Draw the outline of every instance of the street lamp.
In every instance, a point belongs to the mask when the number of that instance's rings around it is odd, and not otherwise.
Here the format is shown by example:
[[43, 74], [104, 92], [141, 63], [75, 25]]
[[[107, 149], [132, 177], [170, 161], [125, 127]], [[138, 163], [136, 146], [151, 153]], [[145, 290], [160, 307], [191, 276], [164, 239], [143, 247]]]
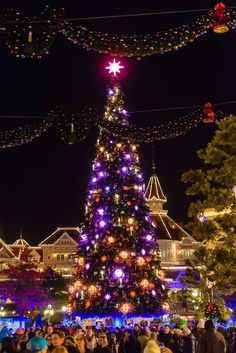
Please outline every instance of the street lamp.
[[48, 315], [48, 324], [50, 322], [50, 318], [54, 313], [54, 311], [51, 304], [48, 304], [47, 308], [44, 312], [45, 315]]

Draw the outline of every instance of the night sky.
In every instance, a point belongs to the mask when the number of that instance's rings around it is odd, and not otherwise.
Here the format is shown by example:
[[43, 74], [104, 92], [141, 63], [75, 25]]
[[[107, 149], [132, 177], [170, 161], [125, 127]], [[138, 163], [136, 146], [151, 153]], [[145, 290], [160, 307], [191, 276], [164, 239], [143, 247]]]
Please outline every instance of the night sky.
[[[83, 217], [86, 189], [94, 156], [97, 131], [94, 127], [85, 141], [74, 145], [68, 145], [59, 139], [53, 128], [38, 139], [22, 146], [9, 149], [0, 149], [0, 237], [9, 243], [17, 239], [21, 227], [25, 238], [32, 244], [37, 244], [59, 226], [78, 226]], [[209, 101], [214, 103], [236, 100], [235, 90], [236, 34], [234, 30], [222, 35], [210, 33], [199, 38], [178, 51], [145, 58], [139, 61], [134, 58], [122, 58], [125, 68], [120, 79], [125, 95], [125, 104], [128, 111], [187, 106], [197, 106]], [[4, 34], [0, 38], [1, 55], [0, 60], [0, 115], [47, 115], [52, 108], [59, 104], [65, 111], [74, 112], [80, 111], [85, 105], [97, 108], [102, 113], [106, 98], [106, 86], [110, 79], [103, 68], [111, 58], [95, 52], [88, 52], [73, 44], [58, 33], [48, 56], [42, 60], [18, 59], [10, 54], [4, 42]], [[187, 219], [187, 207], [190, 199], [185, 196], [186, 187], [180, 180], [182, 173], [190, 169], [201, 167], [201, 163], [196, 156], [196, 151], [205, 146], [212, 138], [214, 131], [214, 124], [201, 124], [196, 128], [192, 129], [187, 135], [155, 143], [157, 169], [160, 181], [168, 201], [167, 207], [172, 218], [185, 223]], [[46, 4], [65, 7], [66, 18], [164, 11], [213, 8], [214, 1], [165, 0], [125, 1], [119, 0], [112, 2], [107, 0], [59, 1], [21, 1], [1, 0], [1, 8], [16, 8], [28, 15], [38, 14]], [[115, 33], [152, 33], [188, 22], [203, 13], [188, 13], [176, 15], [168, 15], [80, 22], [87, 27]], [[192, 109], [132, 115], [133, 121], [153, 124], [159, 121], [181, 117]], [[141, 164], [147, 183], [151, 170], [152, 144], [141, 144], [140, 149]], [[0, 129], [9, 128], [33, 122], [33, 119], [0, 119]], [[217, 107], [227, 113], [234, 113], [236, 106], [232, 104]], [[235, 2], [229, 1], [227, 6], [233, 6]]]

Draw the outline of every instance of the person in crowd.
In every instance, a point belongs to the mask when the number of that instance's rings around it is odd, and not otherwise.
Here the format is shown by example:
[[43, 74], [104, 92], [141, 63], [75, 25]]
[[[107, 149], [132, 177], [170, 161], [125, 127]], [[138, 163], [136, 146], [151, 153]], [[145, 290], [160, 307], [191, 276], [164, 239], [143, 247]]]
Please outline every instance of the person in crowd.
[[85, 353], [85, 341], [84, 334], [82, 335], [80, 334], [76, 334], [74, 337], [74, 338], [76, 345], [77, 349], [79, 352], [80, 353]]
[[21, 335], [19, 338], [17, 349], [18, 350], [22, 351], [22, 352], [26, 351], [27, 347], [27, 345], [29, 338], [27, 334], [23, 334], [25, 335]]
[[93, 353], [111, 353], [111, 351], [108, 345], [108, 343], [107, 338], [105, 334], [100, 334], [97, 339], [97, 346], [94, 348]]
[[140, 325], [139, 324], [135, 324], [134, 327], [133, 332], [136, 337], [137, 338], [140, 334]]
[[59, 346], [63, 346], [65, 338], [65, 336], [64, 332], [57, 330], [58, 331], [53, 331], [51, 336], [52, 344], [54, 348]]
[[110, 336], [109, 340], [108, 341], [108, 345], [112, 353], [118, 353], [118, 348], [119, 346], [116, 335], [115, 333], [111, 333]]
[[161, 351], [159, 345], [153, 340], [149, 340], [146, 344], [146, 345], [144, 349], [143, 353], [161, 353]]
[[170, 326], [168, 325], [164, 325], [163, 330], [162, 330], [159, 332], [158, 341], [163, 343], [165, 347], [171, 348], [172, 346], [173, 335], [172, 334], [170, 330]]
[[150, 340], [154, 340], [157, 344], [158, 343], [157, 334], [157, 332], [156, 332], [152, 330], [151, 329], [150, 336]]
[[96, 338], [94, 333], [92, 329], [93, 328], [88, 328], [85, 336], [85, 349], [86, 353], [92, 353], [94, 349], [96, 346]]
[[207, 320], [205, 323], [205, 332], [201, 337], [200, 339], [198, 353], [226, 353], [226, 343], [224, 338], [220, 333], [216, 331], [214, 324], [212, 320]]
[[142, 353], [147, 342], [149, 338], [149, 336], [147, 336], [147, 332], [145, 328], [144, 328], [142, 329], [141, 329], [140, 333], [137, 338], [138, 343], [139, 341], [140, 348], [140, 352]]
[[60, 346], [56, 346], [52, 351], [52, 353], [68, 353], [67, 349], [63, 346], [59, 345]]
[[9, 336], [6, 336], [2, 338], [0, 345], [0, 352], [3, 353], [13, 353], [17, 352], [17, 349], [14, 342], [13, 338]]
[[78, 353], [78, 349], [77, 348], [76, 343], [73, 336], [69, 335], [68, 334], [65, 338], [64, 343], [63, 345], [65, 346], [68, 352], [69, 353]]
[[47, 342], [48, 349], [48, 353], [50, 353], [53, 349], [54, 348], [52, 343], [52, 339], [51, 335], [47, 335], [47, 333], [45, 338]]
[[47, 351], [47, 343], [46, 339], [40, 336], [35, 336], [30, 339], [27, 344], [27, 348], [30, 353], [46, 353]]
[[75, 336], [85, 337], [84, 336], [84, 332], [82, 328], [81, 327], [77, 327], [75, 331], [74, 337]]
[[182, 332], [183, 344], [183, 353], [196, 353], [197, 344], [196, 343], [196, 339], [189, 328], [183, 328]]
[[140, 344], [131, 330], [124, 329], [124, 332], [122, 337], [120, 338], [119, 343], [119, 353], [140, 353]]
[[174, 328], [173, 330], [173, 334], [171, 343], [171, 347], [169, 347], [173, 352], [174, 353], [183, 353], [183, 345], [182, 330], [178, 328]]

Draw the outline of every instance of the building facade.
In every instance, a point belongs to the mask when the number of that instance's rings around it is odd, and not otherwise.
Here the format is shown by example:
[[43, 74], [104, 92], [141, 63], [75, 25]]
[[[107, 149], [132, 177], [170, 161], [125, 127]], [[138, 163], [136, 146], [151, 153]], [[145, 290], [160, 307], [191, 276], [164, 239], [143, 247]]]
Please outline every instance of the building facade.
[[[166, 280], [171, 288], [180, 288], [182, 285], [179, 279], [185, 270], [185, 260], [193, 258], [193, 253], [198, 244], [182, 227], [172, 220], [163, 206], [167, 201], [160, 184], [156, 171], [155, 165], [153, 165], [153, 171], [146, 188], [145, 197], [146, 204], [150, 208], [150, 212], [152, 223], [156, 230], [160, 252], [162, 257], [161, 261], [161, 265], [165, 274]], [[72, 276], [75, 263], [75, 255], [77, 251], [78, 238], [80, 234], [80, 227], [59, 227], [36, 246], [30, 245], [24, 238], [21, 231], [20, 236], [13, 244], [6, 244], [3, 239], [0, 239], [0, 269], [5, 267], [10, 263], [15, 263], [21, 261], [31, 261], [38, 265], [39, 270], [49, 266], [60, 273], [64, 276], [68, 277]]]

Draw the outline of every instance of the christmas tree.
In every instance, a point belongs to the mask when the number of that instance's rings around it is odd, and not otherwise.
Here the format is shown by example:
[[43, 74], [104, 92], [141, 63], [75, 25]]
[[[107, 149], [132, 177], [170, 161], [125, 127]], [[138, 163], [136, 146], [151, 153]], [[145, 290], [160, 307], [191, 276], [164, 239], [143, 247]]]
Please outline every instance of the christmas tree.
[[[123, 94], [116, 75], [121, 66], [113, 61], [108, 68], [113, 76], [107, 92], [107, 103], [105, 107], [105, 113], [96, 146], [96, 156], [92, 168], [92, 173], [88, 188], [85, 218], [78, 249], [76, 271], [76, 282], [70, 286], [71, 304], [74, 311], [99, 314], [120, 313], [124, 315], [128, 313], [159, 313], [162, 309], [162, 304], [166, 297], [166, 291], [163, 272], [160, 267], [160, 255], [157, 243], [157, 237], [154, 229], [150, 222], [149, 212], [144, 200], [144, 182], [142, 173], [140, 169], [137, 145], [130, 140], [114, 134], [110, 126], [125, 126], [129, 129], [128, 114], [124, 107]], [[108, 122], [109, 129], [104, 128]]]

